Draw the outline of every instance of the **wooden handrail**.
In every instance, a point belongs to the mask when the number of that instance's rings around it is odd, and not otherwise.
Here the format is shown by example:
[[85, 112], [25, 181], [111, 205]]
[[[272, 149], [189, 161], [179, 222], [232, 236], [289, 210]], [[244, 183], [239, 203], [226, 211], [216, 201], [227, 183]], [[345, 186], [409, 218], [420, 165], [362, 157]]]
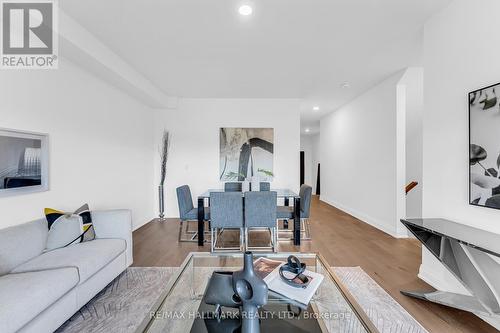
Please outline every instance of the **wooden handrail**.
[[418, 182], [414, 181], [410, 182], [407, 186], [406, 184], [405, 192], [406, 191], [405, 193], [407, 194], [418, 185]]

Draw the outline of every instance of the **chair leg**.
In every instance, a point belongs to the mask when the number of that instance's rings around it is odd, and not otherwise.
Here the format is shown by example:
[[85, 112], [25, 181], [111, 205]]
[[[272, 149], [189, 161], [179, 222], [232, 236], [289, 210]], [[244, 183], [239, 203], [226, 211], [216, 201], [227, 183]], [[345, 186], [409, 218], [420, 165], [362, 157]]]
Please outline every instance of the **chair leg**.
[[304, 240], [311, 240], [311, 236], [310, 229], [309, 219], [303, 219], [304, 227]]
[[[277, 240], [280, 241], [289, 241], [293, 240], [293, 229], [280, 229], [279, 226], [279, 221], [281, 220], [278, 220], [277, 225], [277, 232], [276, 230], [277, 236]], [[287, 235], [288, 235], [289, 233], [290, 237], [281, 237], [280, 239], [280, 233], [283, 233]]]
[[211, 252], [214, 252], [216, 238], [215, 235], [214, 230], [215, 229], [211, 228]]
[[178, 241], [180, 244], [181, 240], [182, 230], [183, 221], [181, 220], [179, 226], [179, 230]]
[[197, 230], [190, 230], [190, 225], [189, 221], [187, 221], [185, 222], [186, 226], [186, 234], [192, 234], [197, 233]]
[[275, 228], [269, 228], [270, 236], [270, 240], [271, 248], [272, 252], [275, 252], [275, 234], [274, 232]]
[[243, 251], [248, 251], [249, 245], [249, 237], [248, 228], [245, 227], [241, 229], [241, 233], [243, 236], [242, 240], [243, 242]]
[[[187, 233], [189, 221], [185, 221], [181, 220], [180, 223], [178, 241], [181, 242], [197, 242], [198, 232], [196, 231]], [[184, 230], [185, 228], [186, 230], [185, 234], [187, 238], [183, 238]]]
[[278, 244], [279, 246], [278, 237], [278, 230], [276, 227], [275, 232], [275, 242], [276, 252], [278, 252]]
[[275, 230], [275, 244], [276, 252], [278, 252], [278, 251], [279, 241], [278, 243], [279, 232], [277, 228]]

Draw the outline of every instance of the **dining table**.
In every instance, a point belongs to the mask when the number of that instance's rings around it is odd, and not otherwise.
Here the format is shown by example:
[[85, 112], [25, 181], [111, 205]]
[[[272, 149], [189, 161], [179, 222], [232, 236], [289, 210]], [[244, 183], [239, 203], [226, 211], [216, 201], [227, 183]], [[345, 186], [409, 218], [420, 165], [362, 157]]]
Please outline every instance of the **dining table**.
[[[284, 200], [284, 205], [289, 207], [291, 199], [293, 202], [294, 211], [293, 226], [293, 245], [300, 245], [301, 228], [300, 217], [300, 196], [295, 192], [289, 189], [270, 189], [277, 193], [277, 198], [280, 198]], [[203, 246], [205, 241], [204, 236], [205, 236], [204, 227], [204, 215], [205, 217], [204, 209], [205, 205], [210, 206], [210, 194], [216, 192], [224, 192], [224, 189], [209, 189], [198, 196], [198, 246]], [[288, 220], [284, 220], [284, 228], [288, 229]], [[244, 192], [241, 191], [243, 199], [244, 201]]]

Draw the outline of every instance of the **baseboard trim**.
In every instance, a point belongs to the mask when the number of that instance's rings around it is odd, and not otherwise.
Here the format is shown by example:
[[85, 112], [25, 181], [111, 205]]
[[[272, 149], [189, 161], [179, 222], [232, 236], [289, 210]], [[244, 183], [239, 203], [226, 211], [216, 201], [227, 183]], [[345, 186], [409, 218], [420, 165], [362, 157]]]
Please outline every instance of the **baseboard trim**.
[[140, 224], [134, 225], [133, 224], [132, 231], [135, 231], [144, 226], [158, 217], [152, 217], [150, 218], [149, 219], [147, 218], [141, 219], [139, 220], [143, 222], [138, 223]]
[[333, 200], [328, 199], [321, 195], [320, 200], [321, 201], [329, 205], [341, 210], [346, 213], [361, 221], [370, 225], [395, 238], [408, 238], [408, 234], [399, 234], [388, 228], [378, 219], [363, 213], [339, 203]]

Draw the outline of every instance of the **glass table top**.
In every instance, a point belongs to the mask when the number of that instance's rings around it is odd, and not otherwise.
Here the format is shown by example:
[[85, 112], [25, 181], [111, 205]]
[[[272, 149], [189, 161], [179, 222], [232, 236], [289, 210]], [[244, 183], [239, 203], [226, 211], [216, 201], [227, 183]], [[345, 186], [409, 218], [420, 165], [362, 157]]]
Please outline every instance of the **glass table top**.
[[[268, 304], [264, 307], [266, 311], [273, 311], [277, 309], [287, 314], [280, 314], [276, 316], [281, 321], [262, 319], [261, 328], [262, 333], [276, 331], [277, 323], [280, 328], [286, 327], [287, 333], [300, 332], [357, 332], [379, 333], [353, 297], [335, 274], [321, 255], [313, 253], [274, 253], [264, 254], [254, 253], [254, 260], [260, 257], [264, 257], [276, 260], [285, 261], [290, 254], [297, 256], [302, 262], [306, 263], [309, 270], [322, 274], [324, 278], [306, 310], [302, 308], [297, 316], [298, 307], [291, 300], [269, 296]], [[216, 330], [211, 330], [209, 322], [205, 319], [200, 318], [200, 311], [205, 312], [206, 304], [202, 301], [208, 281], [214, 271], [235, 271], [241, 269], [243, 262], [243, 253], [223, 253], [219, 254], [201, 253], [190, 253], [177, 272], [170, 280], [164, 292], [159, 295], [156, 303], [138, 328], [137, 332], [157, 333], [162, 332], [222, 332], [222, 326], [217, 322]]]
[[[293, 198], [298, 197], [300, 196], [296, 193], [288, 189], [271, 189], [271, 191], [273, 191], [277, 193], [277, 197], [280, 198]], [[215, 192], [224, 192], [224, 189], [209, 189], [197, 197], [202, 198], [210, 198], [210, 193]], [[243, 196], [243, 191], [242, 194]]]
[[422, 219], [403, 219], [402, 222], [406, 223], [438, 235], [454, 239], [464, 244], [478, 249], [496, 256], [500, 258], [500, 235], [480, 229], [448, 220], [437, 218], [426, 218]]

